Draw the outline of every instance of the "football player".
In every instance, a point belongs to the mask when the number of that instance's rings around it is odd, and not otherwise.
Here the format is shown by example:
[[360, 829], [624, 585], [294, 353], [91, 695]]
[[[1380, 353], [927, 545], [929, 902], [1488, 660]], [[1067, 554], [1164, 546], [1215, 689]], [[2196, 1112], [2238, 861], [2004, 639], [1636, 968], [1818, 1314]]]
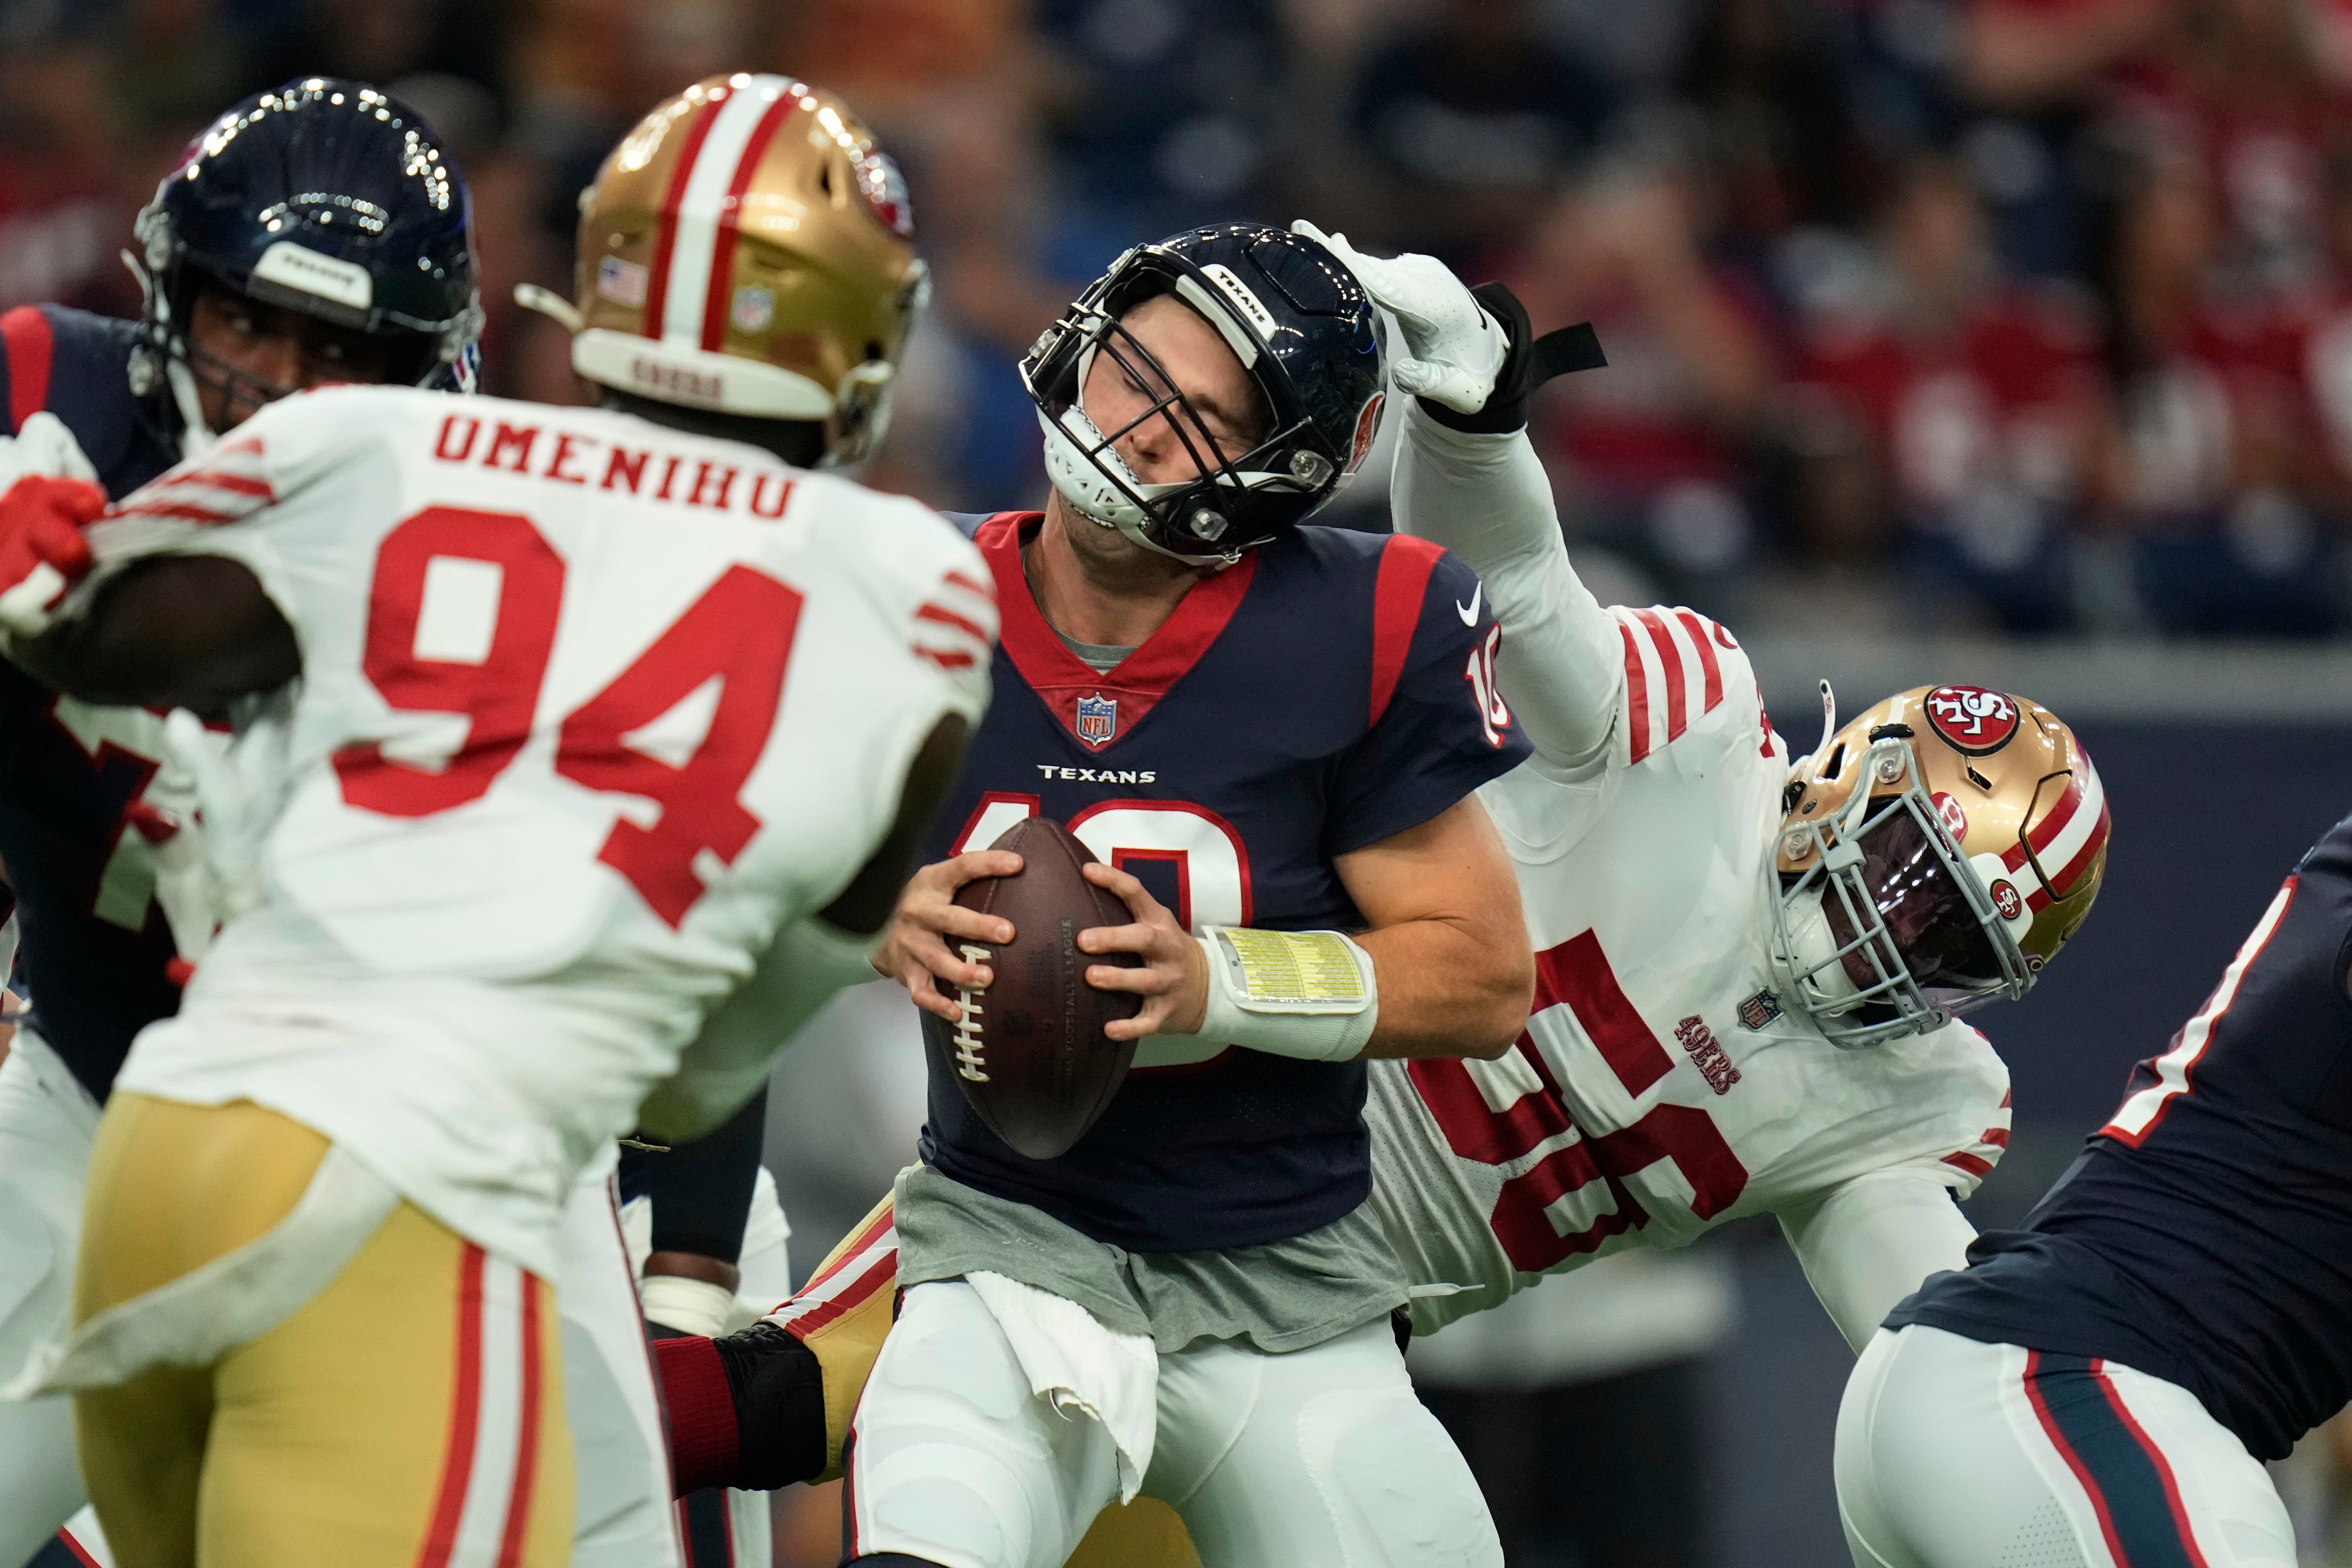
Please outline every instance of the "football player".
[[2135, 1068], [2120, 1107], [2016, 1231], [1988, 1232], [1969, 1248], [1966, 1270], [1939, 1275], [1891, 1312], [1853, 1370], [1838, 1418], [1835, 1472], [1842, 1518], [1857, 1568], [1948, 1568], [2026, 1561], [2063, 1568], [2292, 1566], [2298, 1559], [2289, 1516], [2265, 1468], [2352, 1399], [2352, 818], [2326, 833], [2288, 877], [2205, 1001], [2161, 1052]]
[[1841, 728], [1829, 712], [1815, 752], [1794, 763], [1764, 713], [1755, 673], [1729, 632], [1690, 610], [1601, 608], [1570, 566], [1544, 471], [1525, 435], [1527, 395], [1547, 375], [1598, 356], [1572, 332], [1535, 341], [1517, 300], [1496, 284], [1473, 293], [1430, 258], [1368, 258], [1330, 242], [1399, 321], [1411, 353], [1397, 366], [1400, 388], [1415, 393], [1392, 484], [1399, 529], [1445, 543], [1479, 569], [1507, 636], [1496, 679], [1537, 751], [1532, 762], [1483, 792], [1517, 867], [1539, 971], [1534, 1016], [1513, 1052], [1496, 1064], [1417, 1063], [1376, 1074], [1370, 1114], [1381, 1153], [1376, 1200], [1416, 1280], [1465, 1288], [1415, 1300], [1419, 1331], [1495, 1304], [1548, 1273], [1626, 1246], [1680, 1246], [1723, 1219], [1772, 1213], [1839, 1328], [1858, 1350], [1892, 1304], [1961, 1254], [1973, 1232], [1952, 1201], [1971, 1192], [2007, 1143], [2007, 1070], [1959, 1013], [2026, 992], [2091, 909], [2104, 871], [2109, 817], [2095, 771], [2072, 731], [2045, 708], [2013, 694], [1955, 684], [1897, 693]]
[[[1374, 1062], [1370, 1068], [1374, 1207], [1413, 1285], [1413, 1327], [1425, 1332], [1613, 1249], [1681, 1246], [1724, 1219], [1774, 1214], [1832, 1319], [1858, 1351], [1890, 1308], [1934, 1271], [1957, 1267], [1974, 1232], [1956, 1206], [2000, 1158], [2010, 1123], [2006, 1069], [1958, 1012], [2025, 991], [2088, 912], [2103, 874], [2108, 817], [2095, 772], [2069, 729], [2037, 703], [1973, 686], [1920, 689], [1883, 701], [1794, 763], [1768, 722], [1746, 655], [1725, 629], [1686, 609], [1603, 610], [1570, 565], [1545, 475], [1524, 433], [1528, 395], [1544, 377], [1599, 357], [1569, 334], [1536, 342], [1515, 299], [1491, 285], [1474, 294], [1427, 258], [1374, 259], [1328, 242], [1399, 321], [1406, 342], [1395, 382], [1413, 397], [1391, 492], [1401, 531], [1444, 542], [1476, 568], [1506, 631], [1494, 679], [1536, 755], [1482, 792], [1515, 863], [1538, 967], [1534, 1016], [1500, 1060]], [[774, 1478], [772, 1455], [808, 1450], [762, 1383], [793, 1364], [795, 1334], [848, 1380], [856, 1361], [833, 1346], [887, 1327], [870, 1304], [890, 1278], [888, 1216], [878, 1215], [769, 1322], [701, 1353], [711, 1376], [723, 1374], [736, 1420], [703, 1449]], [[1160, 1561], [1122, 1535], [1089, 1542], [1090, 1561]], [[1111, 1515], [1105, 1531], [1164, 1531], [1164, 1523]], [[684, 1347], [673, 1352], [680, 1384], [696, 1374]]]
[[[832, 289], [847, 333], [781, 341], [750, 312], [581, 332], [576, 363], [614, 388], [601, 415], [341, 387], [273, 405], [223, 443], [123, 502], [95, 537], [109, 568], [65, 621], [16, 652], [80, 697], [214, 710], [302, 676], [215, 773], [205, 826], [234, 919], [203, 963], [179, 1019], [146, 1032], [100, 1128], [73, 1342], [25, 1381], [77, 1391], [81, 1455], [121, 1561], [341, 1562], [562, 1561], [570, 1554], [572, 1476], [548, 1297], [562, 1194], [657, 1083], [649, 1131], [707, 1131], [757, 1089], [771, 1048], [834, 973], [858, 969], [981, 705], [993, 614], [976, 555], [927, 512], [778, 462], [823, 455], [884, 384], [915, 279], [868, 142], [835, 104], [782, 79], [735, 77], [687, 95], [733, 190], [777, 185], [756, 216], [677, 199], [669, 167], [616, 159], [651, 247], [702, 296], [749, 278]], [[81, 562], [58, 531], [98, 504], [64, 486], [16, 489], [0, 510], [19, 634]], [[869, 228], [898, 268], [851, 267], [808, 282], [767, 244], [801, 200]]]
[[[138, 220], [132, 261], [147, 293], [142, 319], [126, 322], [54, 306], [21, 307], [0, 317], [0, 490], [30, 474], [95, 478], [111, 497], [129, 494], [284, 393], [332, 379], [469, 388], [479, 321], [462, 181], [410, 109], [362, 84], [318, 78], [236, 105], [196, 142]], [[0, 661], [0, 845], [24, 929], [24, 973], [40, 996], [0, 1078], [0, 1383], [16, 1374], [34, 1347], [65, 1330], [91, 1136], [116, 1071], [139, 1028], [177, 1008], [184, 963], [156, 896], [159, 850], [178, 837], [193, 805], [184, 772], [169, 766], [161, 714], [61, 698]], [[85, 1501], [63, 1399], [0, 1405], [0, 1563], [17, 1564]], [[414, 159], [437, 174], [444, 200], [402, 173]]]
[[[1023, 369], [1045, 429], [1053, 489], [1044, 510], [971, 520], [1005, 615], [992, 707], [934, 843], [875, 960], [941, 1024], [993, 978], [968, 945], [1010, 940], [1009, 925], [951, 902], [963, 883], [1019, 869], [1019, 857], [987, 847], [1011, 825], [1037, 814], [1065, 821], [1100, 859], [1087, 875], [1129, 905], [1133, 923], [1081, 932], [1082, 951], [1137, 954], [1140, 967], [1090, 966], [1087, 982], [1144, 998], [1112, 1036], [1139, 1040], [1134, 1070], [1098, 1123], [1066, 1155], [1042, 1163], [1013, 1152], [966, 1105], [939, 1029], [922, 1158], [896, 1190], [902, 1311], [860, 1403], [846, 1467], [848, 1558], [878, 1564], [1058, 1565], [1107, 1502], [1147, 1490], [1181, 1510], [1213, 1563], [1305, 1563], [1370, 1552], [1417, 1562], [1498, 1563], [1492, 1526], [1461, 1458], [1412, 1394], [1389, 1320], [1406, 1286], [1372, 1216], [1362, 1110], [1366, 1057], [1494, 1055], [1519, 1030], [1531, 975], [1507, 861], [1472, 792], [1526, 754], [1489, 677], [1495, 631], [1473, 574], [1430, 544], [1304, 526], [1362, 461], [1380, 414], [1382, 353], [1372, 304], [1325, 247], [1275, 229], [1245, 225], [1200, 229], [1128, 252], [1037, 342]], [[1282, 1005], [1261, 977], [1271, 964], [1322, 976], [1313, 1013]]]
[[[11, 434], [0, 439], [0, 488], [27, 471], [95, 473], [110, 495], [123, 496], [287, 392], [331, 379], [470, 389], [478, 318], [463, 183], [411, 110], [363, 84], [317, 78], [240, 103], [198, 142], [138, 225], [146, 314], [134, 324], [51, 306], [0, 316], [0, 392]], [[13, 1215], [0, 1247], [0, 1380], [16, 1373], [35, 1343], [63, 1331], [91, 1131], [113, 1074], [138, 1027], [177, 1006], [182, 958], [158, 901], [158, 860], [189, 849], [187, 779], [167, 758], [161, 714], [62, 699], [0, 664], [10, 743], [0, 753], [0, 832], [38, 935], [26, 957], [45, 1001], [24, 1060], [0, 1070], [0, 1189]], [[567, 1353], [579, 1358], [570, 1414], [583, 1464], [577, 1561], [630, 1568], [667, 1561], [676, 1549], [654, 1385], [637, 1337], [595, 1304], [625, 1274], [601, 1170], [585, 1171], [565, 1228]], [[702, 1235], [737, 1234], [753, 1172], [740, 1171], [740, 1191], [685, 1191], [712, 1161], [684, 1152], [636, 1161], [635, 1186], [662, 1211], [644, 1288], [652, 1319], [706, 1326], [694, 1313], [714, 1271], [731, 1270], [736, 1248]], [[15, 1563], [83, 1498], [61, 1399], [0, 1405], [0, 1563]], [[78, 1551], [105, 1555], [85, 1510], [74, 1527]], [[209, 917], [181, 908], [193, 944], [209, 933]], [[737, 1510], [736, 1533], [756, 1536], [765, 1512]], [[687, 1513], [688, 1543], [709, 1531], [698, 1505]]]

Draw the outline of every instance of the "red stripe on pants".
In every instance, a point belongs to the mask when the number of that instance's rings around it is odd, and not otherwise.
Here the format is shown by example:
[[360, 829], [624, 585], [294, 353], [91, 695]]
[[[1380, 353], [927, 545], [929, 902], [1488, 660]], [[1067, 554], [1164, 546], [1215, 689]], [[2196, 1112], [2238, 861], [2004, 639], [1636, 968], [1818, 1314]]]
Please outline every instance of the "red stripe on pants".
[[450, 1432], [436, 1503], [418, 1568], [445, 1568], [453, 1553], [463, 1514], [478, 1433], [481, 1385], [484, 1250], [468, 1242], [462, 1254], [458, 1295], [457, 1356]]

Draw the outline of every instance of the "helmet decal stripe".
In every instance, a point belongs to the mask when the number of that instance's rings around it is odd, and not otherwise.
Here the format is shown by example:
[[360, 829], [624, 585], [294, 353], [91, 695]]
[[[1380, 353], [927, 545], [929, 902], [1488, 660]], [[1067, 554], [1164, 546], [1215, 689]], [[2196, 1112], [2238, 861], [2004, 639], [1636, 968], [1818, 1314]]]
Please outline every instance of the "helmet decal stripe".
[[1723, 686], [1721, 669], [1711, 636], [1712, 625], [1689, 609], [1678, 608], [1672, 613], [1684, 627], [1698, 655], [1704, 677], [1703, 712], [1711, 712], [1723, 700]]
[[2105, 844], [2111, 826], [2110, 814], [2103, 803], [2089, 832], [2074, 854], [2053, 877], [2052, 885], [2057, 896], [2063, 897], [2071, 893]]
[[46, 408], [53, 353], [53, 333], [47, 317], [37, 305], [25, 305], [0, 315], [0, 347], [5, 347], [9, 398], [10, 430], [20, 431], [27, 419]]
[[[2084, 756], [2081, 772], [2073, 776], [2056, 808], [2027, 835], [2037, 880], [2046, 872], [2048, 880], [2028, 896], [2028, 906], [2038, 910], [2056, 898], [2065, 897], [2090, 866], [2108, 837], [2110, 820], [2103, 786], [2095, 769]], [[2014, 845], [2003, 853], [2003, 862], [2013, 870], [2024, 867], [2028, 859], [2025, 845]]]
[[1629, 765], [1641, 763], [1651, 751], [1651, 716], [1646, 673], [1631, 625], [1621, 617], [1620, 627], [1623, 643], [1626, 680], [1625, 709], [1628, 720]]
[[1660, 661], [1666, 708], [1667, 744], [1679, 738], [1687, 730], [1687, 694], [1682, 658], [1672, 631], [1655, 608], [1634, 612], [1646, 629]]
[[729, 320], [741, 202], [782, 123], [799, 107], [799, 96], [787, 90], [780, 92], [757, 121], [735, 163], [719, 214], [703, 310], [701, 346], [708, 352], [722, 350]]
[[704, 123], [708, 126], [671, 203], [665, 205], [666, 230], [673, 241], [663, 309], [662, 342], [686, 347], [699, 347], [721, 219], [739, 163], [752, 135], [786, 84], [781, 78], [765, 78], [732, 90]]
[[704, 143], [723, 106], [710, 101], [696, 110], [676, 164], [672, 167], [663, 200], [647, 289], [644, 336], [658, 341], [664, 336], [665, 309], [673, 268], [679, 214], [685, 190]]

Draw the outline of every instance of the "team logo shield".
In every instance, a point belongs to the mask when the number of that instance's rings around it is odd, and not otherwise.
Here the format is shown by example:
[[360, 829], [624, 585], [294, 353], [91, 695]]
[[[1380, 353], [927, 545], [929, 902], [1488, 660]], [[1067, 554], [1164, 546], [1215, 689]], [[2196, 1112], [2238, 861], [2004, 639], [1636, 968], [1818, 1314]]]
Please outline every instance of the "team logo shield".
[[2006, 694], [1981, 688], [1967, 686], [1945, 686], [1929, 692], [1923, 702], [1927, 716], [1936, 732], [1965, 755], [1982, 755], [1996, 752], [2007, 744], [2017, 731], [2021, 716], [2018, 705]]
[[1093, 746], [1099, 747], [1108, 742], [1116, 734], [1118, 701], [1097, 696], [1080, 698], [1076, 703], [1075, 731], [1079, 739]]

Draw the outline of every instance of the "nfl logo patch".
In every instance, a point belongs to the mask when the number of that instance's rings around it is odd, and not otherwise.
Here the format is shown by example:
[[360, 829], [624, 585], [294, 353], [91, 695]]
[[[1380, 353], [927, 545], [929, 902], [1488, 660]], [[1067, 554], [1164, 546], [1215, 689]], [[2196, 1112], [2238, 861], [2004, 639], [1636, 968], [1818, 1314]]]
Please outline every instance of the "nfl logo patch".
[[1776, 994], [1768, 989], [1762, 989], [1739, 1003], [1738, 1012], [1741, 1026], [1750, 1030], [1759, 1030], [1782, 1015]]
[[1116, 735], [1118, 700], [1097, 696], [1079, 698], [1076, 710], [1075, 731], [1079, 740], [1097, 747], [1106, 744]]

